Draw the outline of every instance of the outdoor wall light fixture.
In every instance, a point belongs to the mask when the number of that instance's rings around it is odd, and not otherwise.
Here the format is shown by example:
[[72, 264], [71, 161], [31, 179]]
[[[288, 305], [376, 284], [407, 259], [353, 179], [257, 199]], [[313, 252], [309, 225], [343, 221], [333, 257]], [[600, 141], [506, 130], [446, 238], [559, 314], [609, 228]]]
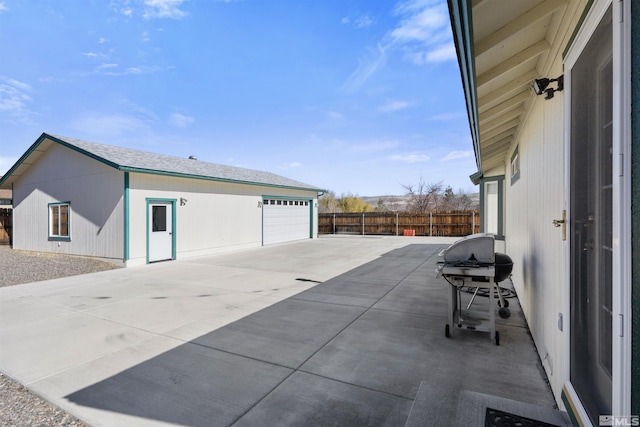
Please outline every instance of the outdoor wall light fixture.
[[180, 201], [180, 206], [182, 206], [186, 205], [188, 200], [186, 198], [182, 198], [181, 196]]
[[[554, 97], [554, 91], [563, 91], [564, 81], [564, 76], [562, 75], [555, 79], [543, 78], [533, 80], [532, 86], [536, 94], [536, 95], [540, 95], [545, 94], [544, 99], [546, 100], [550, 99]], [[557, 89], [548, 88], [549, 84], [553, 82], [557, 82]]]

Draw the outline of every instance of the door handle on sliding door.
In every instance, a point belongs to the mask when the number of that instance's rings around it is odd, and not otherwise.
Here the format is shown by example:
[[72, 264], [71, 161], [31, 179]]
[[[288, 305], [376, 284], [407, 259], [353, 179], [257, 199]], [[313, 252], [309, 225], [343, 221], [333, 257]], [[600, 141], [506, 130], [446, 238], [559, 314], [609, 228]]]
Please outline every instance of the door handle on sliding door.
[[562, 240], [565, 241], [566, 239], [566, 210], [562, 210], [562, 219], [556, 219], [552, 220], [552, 222], [555, 227], [562, 227]]

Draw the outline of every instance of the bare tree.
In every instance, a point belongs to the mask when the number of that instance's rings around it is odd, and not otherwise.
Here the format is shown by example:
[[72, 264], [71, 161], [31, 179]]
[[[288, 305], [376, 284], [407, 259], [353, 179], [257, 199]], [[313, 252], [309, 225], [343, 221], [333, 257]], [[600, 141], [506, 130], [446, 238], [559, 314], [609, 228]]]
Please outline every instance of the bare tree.
[[443, 182], [441, 181], [434, 183], [426, 183], [421, 175], [421, 177], [416, 185], [402, 185], [406, 192], [406, 195], [410, 197], [409, 206], [409, 210], [420, 212], [426, 212], [430, 210], [437, 210], [443, 189]]
[[342, 212], [339, 203], [338, 199], [333, 191], [329, 191], [319, 197], [318, 201], [319, 207], [319, 213], [338, 213]]
[[472, 200], [466, 192], [465, 194], [464, 190], [460, 189], [455, 194], [451, 187], [447, 186], [442, 197], [441, 208], [445, 210], [470, 210], [474, 208], [474, 204]]

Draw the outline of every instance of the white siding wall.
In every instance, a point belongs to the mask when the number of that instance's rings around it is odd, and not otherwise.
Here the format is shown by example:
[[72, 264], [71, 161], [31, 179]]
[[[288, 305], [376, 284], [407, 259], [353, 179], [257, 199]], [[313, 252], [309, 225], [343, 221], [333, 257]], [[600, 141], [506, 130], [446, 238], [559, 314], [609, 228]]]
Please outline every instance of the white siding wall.
[[[176, 257], [181, 258], [205, 255], [225, 250], [259, 246], [262, 244], [262, 208], [258, 206], [264, 196], [287, 196], [314, 199], [314, 237], [317, 237], [317, 194], [314, 192], [211, 181], [172, 177], [157, 175], [131, 173], [129, 182], [130, 258], [128, 266], [146, 262], [146, 198], [176, 199]], [[188, 200], [184, 206], [180, 206], [180, 197]]]
[[[520, 179], [512, 185], [509, 171], [506, 176], [505, 219], [506, 253], [514, 260], [513, 280], [535, 342], [555, 395], [559, 399], [563, 382], [563, 333], [558, 328], [558, 314], [564, 311], [564, 294], [566, 286], [564, 274], [565, 265], [564, 248], [560, 229], [552, 225], [552, 219], [561, 219], [564, 202], [563, 92], [556, 92], [554, 99], [545, 100], [540, 96], [533, 100], [534, 105], [519, 135]], [[508, 155], [505, 170], [510, 171], [509, 165], [515, 144]], [[562, 74], [561, 66], [557, 66], [550, 74], [554, 76]], [[563, 313], [565, 320], [570, 314]]]
[[[124, 251], [123, 219], [124, 215], [123, 198], [124, 180], [122, 173], [97, 161], [54, 143], [51, 148], [33, 165], [29, 168], [26, 174], [14, 183], [13, 194], [14, 211], [13, 238], [14, 248], [20, 249], [83, 255], [122, 260]], [[70, 202], [71, 212], [70, 241], [49, 241], [48, 204], [53, 202]]]

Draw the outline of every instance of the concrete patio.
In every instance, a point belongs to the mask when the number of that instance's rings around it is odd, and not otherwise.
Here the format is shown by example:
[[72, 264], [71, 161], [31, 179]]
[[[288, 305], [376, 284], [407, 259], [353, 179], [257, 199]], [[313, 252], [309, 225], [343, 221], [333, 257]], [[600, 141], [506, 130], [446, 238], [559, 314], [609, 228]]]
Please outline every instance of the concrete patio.
[[[501, 346], [496, 346], [486, 333], [455, 330], [450, 339], [443, 335], [448, 313], [448, 284], [434, 275], [439, 251], [455, 240], [450, 238], [336, 236], [212, 256], [104, 272], [0, 289], [0, 370], [38, 394], [93, 426], [148, 426], [167, 425], [206, 426], [347, 425], [471, 425], [466, 416], [484, 426], [483, 402], [489, 402], [492, 408], [515, 412], [561, 426], [566, 419], [550, 410], [556, 406], [516, 299], [510, 299], [511, 318], [497, 320]], [[480, 297], [476, 304], [486, 304], [489, 300]]]

